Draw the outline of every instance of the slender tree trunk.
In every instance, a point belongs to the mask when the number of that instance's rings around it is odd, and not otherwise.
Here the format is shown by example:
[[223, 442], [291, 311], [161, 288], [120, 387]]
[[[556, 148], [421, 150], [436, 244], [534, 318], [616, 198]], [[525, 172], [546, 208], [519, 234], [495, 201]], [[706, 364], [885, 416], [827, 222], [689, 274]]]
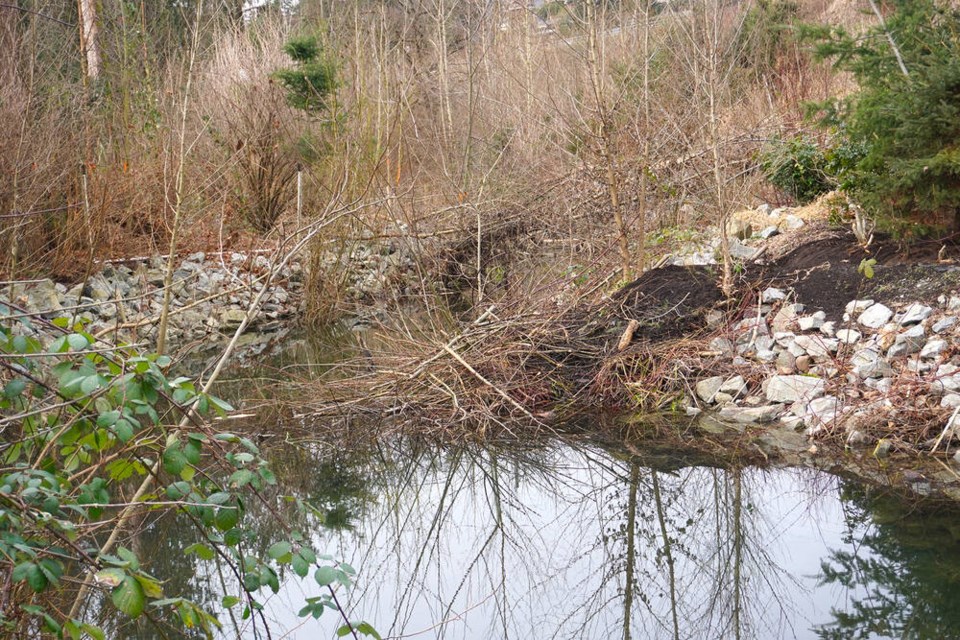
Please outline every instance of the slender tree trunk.
[[655, 503], [659, 525], [663, 542], [663, 550], [668, 569], [668, 576], [671, 610], [671, 616], [673, 627], [674, 640], [680, 639], [676, 587], [675, 566], [672, 551], [672, 547], [666, 523], [666, 516], [661, 493], [658, 472], [652, 471], [652, 479]]
[[98, 32], [95, 0], [78, 0], [78, 14], [80, 18], [80, 29], [81, 49], [84, 55], [86, 64], [86, 78], [92, 82], [98, 78], [100, 71], [100, 54], [98, 40]]
[[587, 2], [585, 6], [587, 37], [587, 56], [592, 88], [596, 105], [599, 130], [597, 134], [601, 149], [601, 155], [605, 168], [605, 178], [611, 207], [618, 236], [618, 245], [621, 261], [622, 280], [629, 281], [632, 275], [632, 259], [629, 247], [629, 231], [621, 208], [618, 179], [613, 148], [612, 133], [606, 106], [603, 76], [600, 67], [600, 55], [596, 16], [592, 2]]
[[193, 73], [199, 42], [203, 4], [203, 0], [196, 0], [195, 22], [182, 103], [179, 142], [178, 163], [174, 187], [174, 202], [172, 228], [164, 282], [164, 293], [158, 330], [157, 353], [162, 355], [165, 350], [170, 308], [172, 297], [172, 284], [181, 224], [186, 156], [186, 130], [190, 95], [192, 87]]
[[636, 553], [636, 520], [637, 500], [639, 484], [640, 466], [635, 460], [631, 465], [627, 510], [626, 534], [626, 545], [624, 597], [623, 640], [631, 640], [631, 624], [634, 593]]

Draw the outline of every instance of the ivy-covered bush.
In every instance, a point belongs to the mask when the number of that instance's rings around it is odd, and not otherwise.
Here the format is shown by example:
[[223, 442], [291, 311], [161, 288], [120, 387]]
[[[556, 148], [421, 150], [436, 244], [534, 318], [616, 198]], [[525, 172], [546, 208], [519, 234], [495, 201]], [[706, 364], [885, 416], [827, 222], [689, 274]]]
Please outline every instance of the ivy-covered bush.
[[825, 153], [815, 142], [804, 136], [797, 136], [787, 139], [777, 139], [766, 145], [761, 154], [761, 168], [767, 180], [778, 189], [802, 205], [815, 200], [818, 196], [831, 190], [835, 184], [827, 172], [828, 161]]
[[[168, 377], [169, 357], [142, 354], [133, 347], [108, 344], [62, 318], [50, 322], [0, 303], [0, 581], [8, 585], [0, 607], [0, 637], [38, 637], [43, 630], [64, 638], [105, 638], [106, 632], [82, 614], [88, 591], [102, 591], [122, 614], [212, 635], [221, 624], [216, 612], [165, 590], [164, 577], [151, 575], [144, 560], [127, 548], [105, 544], [102, 532], [130, 524], [130, 494], [142, 510], [179, 512], [194, 528], [197, 541], [182, 551], [233, 573], [236, 592], [220, 594], [223, 609], [237, 608], [254, 624], [267, 625], [261, 610], [261, 591], [278, 592], [284, 566], [301, 578], [310, 574], [327, 593], [307, 600], [300, 615], [317, 617], [329, 608], [343, 614], [336, 601], [335, 586], [349, 586], [354, 569], [315, 552], [306, 536], [281, 521], [282, 538], [263, 544], [262, 535], [243, 515], [250, 500], [265, 500], [263, 491], [277, 481], [257, 446], [247, 438], [213, 429], [205, 415], [230, 411], [230, 405], [200, 390], [189, 377]], [[370, 624], [348, 622], [344, 615], [341, 635], [353, 632], [378, 637]]]

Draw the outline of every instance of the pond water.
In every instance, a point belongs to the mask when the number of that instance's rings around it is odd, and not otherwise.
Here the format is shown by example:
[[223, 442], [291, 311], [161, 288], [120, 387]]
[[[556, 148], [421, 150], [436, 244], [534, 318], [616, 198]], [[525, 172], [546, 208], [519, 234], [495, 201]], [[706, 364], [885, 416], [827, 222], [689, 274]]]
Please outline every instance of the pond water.
[[[296, 523], [318, 550], [350, 563], [359, 572], [353, 589], [339, 593], [353, 618], [367, 620], [386, 638], [492, 639], [603, 638], [960, 638], [960, 516], [912, 507], [873, 493], [855, 482], [808, 469], [725, 468], [653, 454], [641, 458], [598, 446], [556, 441], [523, 448], [452, 448], [399, 439], [360, 451], [283, 446], [271, 452], [281, 487], [314, 503], [321, 512]], [[217, 576], [198, 574], [192, 557], [183, 554], [185, 529], [172, 520], [160, 520], [141, 535], [155, 574], [172, 577], [165, 590], [216, 604]], [[279, 594], [265, 598], [272, 638], [309, 639], [334, 637], [339, 621], [329, 612], [317, 620], [296, 616], [306, 597], [322, 594], [314, 580], [289, 577]], [[281, 535], [264, 523], [264, 545]], [[238, 620], [241, 637], [254, 638], [254, 630]], [[125, 637], [148, 638], [150, 633], [127, 628]], [[225, 614], [224, 638], [238, 635]]]

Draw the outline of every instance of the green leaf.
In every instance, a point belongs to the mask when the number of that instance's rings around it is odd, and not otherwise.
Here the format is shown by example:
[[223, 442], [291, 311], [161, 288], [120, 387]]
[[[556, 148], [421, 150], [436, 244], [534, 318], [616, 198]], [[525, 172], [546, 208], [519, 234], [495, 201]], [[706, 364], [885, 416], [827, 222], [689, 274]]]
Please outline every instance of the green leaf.
[[90, 343], [87, 338], [80, 334], [74, 333], [66, 336], [67, 342], [72, 350], [77, 351], [81, 351], [86, 349], [89, 347]]
[[230, 484], [240, 488], [252, 482], [256, 478], [256, 474], [250, 470], [244, 469], [240, 469], [232, 474], [229, 480]]
[[231, 608], [235, 606], [241, 602], [240, 598], [231, 595], [227, 595], [222, 598], [221, 605], [225, 608]]
[[183, 481], [179, 481], [173, 483], [167, 487], [166, 492], [169, 497], [174, 500], [178, 500], [188, 495], [191, 490], [189, 483]]
[[171, 475], [179, 475], [188, 462], [186, 457], [180, 448], [178, 442], [172, 442], [165, 450], [162, 456], [163, 464], [164, 469]]
[[332, 567], [326, 566], [322, 566], [317, 569], [314, 574], [314, 577], [317, 583], [321, 586], [328, 586], [339, 580], [339, 572]]
[[97, 584], [105, 585], [112, 588], [119, 586], [123, 581], [127, 574], [121, 569], [112, 567], [101, 570], [94, 575], [94, 579]]
[[22, 379], [18, 378], [10, 381], [4, 388], [4, 397], [8, 399], [12, 399], [22, 394], [26, 387], [26, 382]]
[[99, 415], [97, 419], [97, 426], [102, 427], [109, 427], [115, 425], [122, 415], [120, 410], [112, 410]]
[[183, 453], [185, 458], [190, 464], [195, 465], [199, 464], [201, 453], [201, 443], [190, 437], [183, 448]]
[[113, 589], [111, 598], [117, 609], [133, 618], [139, 617], [143, 611], [146, 603], [146, 596], [140, 583], [133, 576], [125, 576], [120, 585]]
[[302, 554], [298, 552], [297, 554], [293, 555], [291, 563], [292, 568], [295, 574], [302, 578], [306, 577], [309, 571], [311, 564], [304, 558]]
[[42, 592], [46, 587], [49, 582], [38, 564], [31, 564], [26, 573], [26, 580], [29, 586], [37, 593]]
[[163, 593], [162, 588], [158, 580], [142, 573], [138, 573], [135, 578], [142, 588], [146, 596], [153, 599], [163, 598]]
[[382, 640], [381, 636], [371, 624], [363, 621], [354, 624], [354, 627], [357, 632], [363, 635], [372, 637], [376, 640]]
[[102, 629], [96, 626], [89, 624], [81, 624], [81, 630], [85, 633], [89, 635], [92, 640], [105, 640], [105, 634]]
[[282, 541], [274, 544], [269, 548], [268, 553], [269, 557], [282, 564], [289, 563], [292, 559], [292, 546], [290, 542]]
[[214, 525], [221, 531], [227, 531], [235, 527], [239, 519], [240, 509], [236, 506], [223, 506], [217, 510], [214, 521]]
[[127, 563], [130, 569], [134, 571], [138, 571], [140, 567], [140, 562], [136, 555], [130, 550], [124, 547], [118, 547], [116, 553], [117, 556]]
[[214, 550], [210, 547], [202, 543], [196, 543], [189, 546], [184, 549], [184, 554], [195, 554], [203, 560], [212, 560], [215, 556]]

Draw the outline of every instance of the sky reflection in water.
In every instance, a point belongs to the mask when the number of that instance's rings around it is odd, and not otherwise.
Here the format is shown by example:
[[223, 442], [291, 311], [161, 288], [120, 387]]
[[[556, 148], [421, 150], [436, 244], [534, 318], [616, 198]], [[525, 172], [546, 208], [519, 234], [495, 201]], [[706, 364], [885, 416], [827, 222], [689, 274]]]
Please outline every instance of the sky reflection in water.
[[[335, 459], [304, 451], [279, 453], [277, 468], [282, 483], [319, 506], [334, 529], [306, 522], [317, 550], [351, 563], [359, 572], [356, 587], [343, 597], [355, 618], [370, 621], [384, 637], [467, 639], [512, 638], [946, 638], [960, 628], [960, 517], [905, 512], [894, 502], [876, 500], [856, 484], [806, 469], [729, 470], [615, 456], [602, 450], [557, 444], [531, 450], [441, 449], [399, 441], [366, 453], [341, 453]], [[333, 637], [338, 622], [329, 611], [319, 620], [297, 618], [305, 597], [321, 594], [314, 581], [291, 578], [279, 594], [264, 599], [274, 638], [307, 639]], [[176, 536], [176, 528], [159, 525], [153, 536]], [[185, 588], [200, 596], [202, 577]], [[234, 636], [225, 615], [225, 638]]]

